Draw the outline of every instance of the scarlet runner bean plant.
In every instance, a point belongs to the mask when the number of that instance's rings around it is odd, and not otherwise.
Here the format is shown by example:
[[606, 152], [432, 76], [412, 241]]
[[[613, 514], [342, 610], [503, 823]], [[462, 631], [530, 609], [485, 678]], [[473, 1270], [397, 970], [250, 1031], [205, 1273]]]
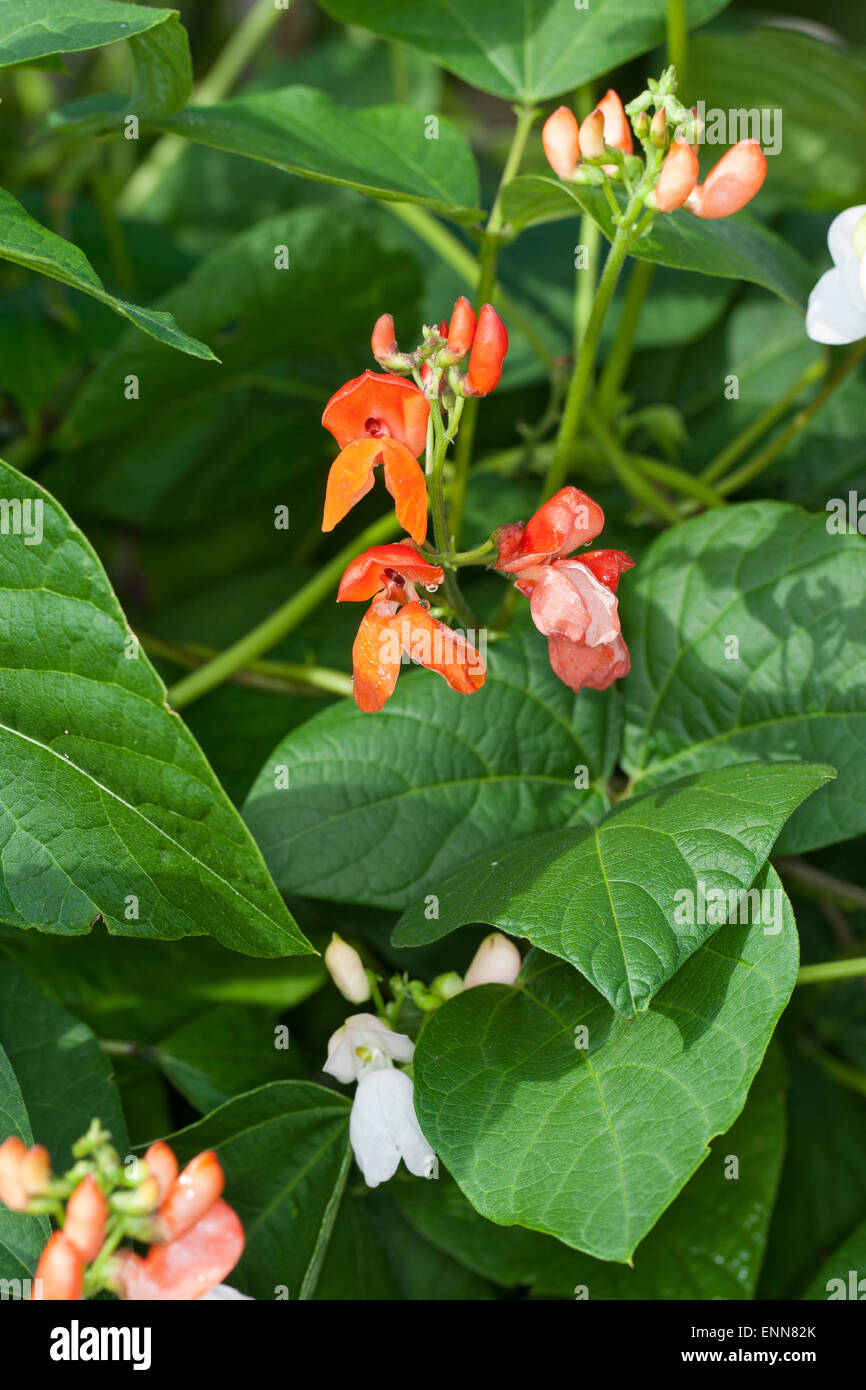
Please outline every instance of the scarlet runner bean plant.
[[[866, 32], [854, 13], [799, 0], [774, 21], [739, 1], [616, 0], [505, 5], [499, 0], [240, 0], [166, 8], [117, 0], [2, 0], [0, 31], [0, 1297], [53, 1303], [128, 1302], [509, 1300], [649, 1304], [648, 1347], [688, 1300], [690, 1346], [702, 1301], [860, 1301], [866, 1273], [865, 945], [866, 511], [862, 479], [866, 336], [866, 174], [857, 125]], [[185, 1340], [199, 1359], [251, 1346], [248, 1337], [204, 1336], [205, 1310]]]

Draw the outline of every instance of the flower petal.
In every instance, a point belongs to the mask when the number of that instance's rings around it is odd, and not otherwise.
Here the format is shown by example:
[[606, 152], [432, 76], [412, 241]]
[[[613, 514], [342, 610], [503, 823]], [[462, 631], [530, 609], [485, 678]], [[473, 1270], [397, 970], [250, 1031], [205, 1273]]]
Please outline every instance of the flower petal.
[[595, 538], [604, 528], [604, 515], [600, 506], [586, 494], [573, 486], [567, 486], [559, 491], [539, 508], [525, 528], [519, 546], [513, 556], [498, 567], [504, 572], [518, 572], [543, 560], [564, 556]]
[[410, 1172], [418, 1176], [429, 1176], [436, 1156], [420, 1130], [414, 1108], [412, 1080], [404, 1072], [390, 1068], [368, 1073], [359, 1081], [350, 1117], [350, 1142], [367, 1186], [374, 1187], [393, 1177], [402, 1157]]
[[582, 641], [590, 625], [591, 617], [579, 591], [569, 581], [566, 575], [559, 570], [558, 565], [546, 565], [542, 570], [532, 590], [530, 597], [531, 615], [537, 629], [547, 636], [558, 635], [574, 642]]
[[372, 603], [361, 622], [353, 646], [353, 693], [356, 704], [364, 712], [376, 712], [382, 708], [393, 692], [400, 669], [402, 655], [399, 638], [391, 629], [391, 623], [398, 606], [395, 601], [377, 600]]
[[599, 550], [583, 553], [579, 558], [581, 563], [592, 571], [597, 579], [612, 591], [616, 591], [621, 573], [634, 567], [635, 562], [625, 553], [615, 550]]
[[806, 332], [813, 341], [829, 345], [847, 344], [866, 337], [866, 303], [861, 295], [859, 304], [851, 298], [842, 272], [836, 267], [822, 275], [809, 296], [806, 319]]
[[613, 642], [591, 648], [583, 643], [573, 643], [562, 637], [550, 637], [549, 642], [549, 659], [553, 671], [568, 687], [577, 692], [582, 688], [605, 689], [618, 679], [626, 675], [630, 668], [630, 659], [625, 640], [619, 635]]
[[601, 111], [604, 119], [604, 140], [607, 147], [617, 148], [627, 154], [633, 154], [633, 141], [631, 128], [621, 100], [615, 90], [609, 89], [599, 102], [596, 109]]
[[352, 561], [345, 571], [338, 590], [337, 602], [367, 600], [388, 587], [390, 580], [387, 571], [397, 574], [408, 583], [419, 583], [428, 588], [437, 587], [443, 580], [443, 570], [429, 562], [410, 546], [398, 543], [370, 548]]
[[432, 617], [421, 603], [412, 602], [402, 608], [393, 625], [398, 632], [402, 646], [411, 659], [443, 676], [450, 688], [460, 693], [471, 694], [482, 687], [486, 678], [486, 666], [482, 657], [471, 643], [462, 635]]
[[861, 261], [854, 244], [853, 235], [855, 228], [866, 213], [866, 205], [857, 205], [847, 209], [835, 217], [828, 230], [827, 243], [834, 265], [840, 272], [847, 290], [849, 299], [857, 306], [866, 311], [866, 305], [860, 283]]
[[370, 434], [370, 422], [377, 422], [378, 436], [387, 435], [404, 444], [417, 459], [426, 446], [429, 403], [415, 383], [396, 374], [378, 373], [367, 370], [360, 376], [349, 381], [332, 396], [324, 410], [322, 423], [332, 434], [342, 449], [351, 441]]
[[[328, 1058], [322, 1069], [344, 1085], [356, 1080], [368, 1070], [391, 1065], [392, 1061], [407, 1063], [413, 1060], [415, 1045], [408, 1035], [396, 1032], [372, 1014], [362, 1013], [349, 1017], [331, 1037], [328, 1044]], [[359, 1049], [373, 1054], [373, 1061], [368, 1061], [359, 1056]]]
[[218, 1199], [192, 1227], [179, 1237], [165, 1244], [153, 1246], [144, 1259], [128, 1250], [121, 1251], [116, 1260], [114, 1276], [122, 1299], [133, 1301], [188, 1301], [198, 1299], [222, 1282], [239, 1260], [244, 1248], [244, 1231], [238, 1216], [224, 1201]]
[[555, 562], [554, 568], [564, 575], [579, 595], [591, 620], [582, 640], [588, 645], [593, 647], [613, 641], [620, 632], [617, 600], [614, 593], [579, 559], [565, 559]]
[[394, 499], [397, 519], [417, 543], [421, 543], [427, 538], [427, 508], [428, 500], [425, 474], [414, 456], [406, 446], [392, 439], [381, 440], [386, 487]]
[[353, 440], [344, 447], [332, 464], [328, 477], [322, 527], [323, 532], [330, 532], [371, 489], [374, 483], [373, 469], [382, 451], [383, 440], [364, 437]]
[[700, 219], [717, 219], [729, 216], [741, 209], [755, 196], [763, 184], [767, 167], [766, 160], [758, 140], [749, 139], [740, 141], [725, 153], [710, 171], [705, 182], [696, 186], [685, 205]]

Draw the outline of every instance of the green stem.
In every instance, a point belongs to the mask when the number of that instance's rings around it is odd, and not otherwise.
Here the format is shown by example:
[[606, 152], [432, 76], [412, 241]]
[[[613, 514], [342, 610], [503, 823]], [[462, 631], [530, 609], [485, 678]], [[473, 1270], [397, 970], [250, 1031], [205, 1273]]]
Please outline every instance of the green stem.
[[448, 537], [444, 494], [444, 468], [448, 442], [438, 403], [434, 403], [431, 409], [434, 439], [430, 489], [430, 506], [438, 561], [444, 566], [444, 591], [446, 599], [454, 613], [469, 627], [476, 627], [476, 621], [463, 596], [450, 565], [450, 542]]
[[866, 957], [857, 957], [804, 966], [800, 968], [796, 981], [797, 985], [806, 985], [831, 980], [836, 980], [862, 976], [866, 975]]
[[662, 519], [676, 525], [682, 519], [675, 505], [657, 491], [636, 466], [627, 451], [615, 437], [592, 406], [585, 402], [585, 419], [591, 433], [595, 436], [602, 448], [606, 458], [622, 485], [632, 498], [641, 503]]
[[169, 691], [168, 699], [174, 709], [179, 710], [200, 698], [273, 646], [292, 630], [318, 606], [337, 584], [349, 562], [365, 550], [390, 538], [400, 529], [394, 515], [390, 514], [375, 522], [327, 562], [317, 574], [282, 606], [231, 646], [183, 679]]
[[802, 1044], [803, 1051], [834, 1079], [847, 1088], [861, 1095], [866, 1095], [866, 1075], [857, 1068], [841, 1062], [820, 1048], [804, 1040]]
[[[314, 695], [318, 694], [346, 696], [352, 693], [352, 678], [343, 672], [323, 667], [254, 659], [230, 678], [235, 683], [261, 689], [291, 694]], [[140, 633], [137, 637], [147, 653], [193, 670], [219, 655], [217, 649], [194, 643], [177, 643]]]
[[299, 1301], [308, 1301], [313, 1299], [330, 1242], [353, 1159], [353, 1152], [346, 1133], [346, 1151], [335, 1184], [326, 1206], [311, 1259], [306, 1269], [298, 1296]]
[[683, 89], [685, 82], [688, 45], [688, 32], [685, 0], [667, 0], [667, 52], [668, 62], [677, 68], [677, 84], [679, 89]]
[[[270, 31], [287, 13], [287, 9], [275, 7], [274, 0], [258, 0], [237, 27], [206, 76], [194, 90], [191, 104], [206, 105], [219, 101], [228, 93]], [[154, 144], [147, 157], [128, 181], [118, 200], [118, 209], [122, 216], [133, 216], [144, 207], [168, 171], [177, 161], [188, 144], [183, 138], [172, 134], [163, 136]]]
[[816, 868], [803, 859], [782, 857], [774, 859], [774, 865], [782, 876], [795, 880], [809, 890], [807, 896], [823, 900], [829, 900], [850, 911], [866, 909], [866, 889], [836, 877]]
[[738, 469], [727, 475], [718, 483], [718, 491], [724, 495], [737, 490], [760, 474], [774, 461], [787, 445], [811, 420], [866, 354], [866, 338], [857, 344], [826, 381], [814, 398], [801, 410], [797, 412], [788, 426], [776, 438]]
[[609, 420], [613, 414], [617, 398], [632, 358], [637, 327], [655, 269], [653, 262], [637, 259], [630, 274], [623, 310], [616, 337], [600, 377], [597, 393], [598, 406], [604, 417]]
[[810, 363], [797, 379], [777, 400], [731, 440], [712, 460], [700, 474], [705, 483], [712, 483], [724, 475], [730, 467], [742, 457], [752, 445], [777, 423], [799, 396], [805, 388], [825, 375], [827, 368], [826, 359], [822, 358]]
[[[476, 312], [487, 302], [492, 302], [496, 281], [496, 273], [503, 221], [501, 204], [503, 190], [517, 173], [525, 148], [529, 133], [538, 113], [538, 108], [519, 106], [515, 108], [516, 121], [514, 131], [495, 197], [482, 239], [478, 260], [478, 278], [476, 288]], [[454, 457], [454, 476], [451, 488], [449, 526], [456, 543], [459, 539], [464, 511], [469, 469], [473, 452], [479, 404], [477, 399], [469, 399], [464, 412]]]
[[613, 239], [596, 292], [581, 351], [576, 362], [558, 432], [555, 451], [545, 484], [542, 500], [546, 500], [562, 487], [567, 475], [569, 462], [578, 431], [582, 409], [590, 382], [605, 316], [631, 243], [631, 230], [643, 204], [636, 193], [629, 201]]
[[[423, 208], [416, 205], [382, 200], [381, 206], [389, 211], [437, 253], [441, 259], [463, 278], [473, 291], [479, 282], [479, 264], [472, 252], [447, 228]], [[508, 325], [521, 333], [541, 362], [549, 369], [553, 362], [553, 354], [536, 329], [532, 317], [518, 306], [497, 283], [489, 297]]]
[[632, 462], [648, 477], [669, 487], [675, 491], [703, 503], [706, 507], [715, 508], [726, 505], [724, 499], [701, 479], [679, 468], [642, 455], [630, 454]]
[[574, 304], [574, 331], [573, 346], [575, 362], [579, 357], [589, 322], [596, 290], [596, 269], [601, 247], [601, 230], [597, 222], [587, 213], [583, 213], [580, 218], [579, 231], [579, 245], [587, 250], [587, 267], [576, 270], [577, 279]]

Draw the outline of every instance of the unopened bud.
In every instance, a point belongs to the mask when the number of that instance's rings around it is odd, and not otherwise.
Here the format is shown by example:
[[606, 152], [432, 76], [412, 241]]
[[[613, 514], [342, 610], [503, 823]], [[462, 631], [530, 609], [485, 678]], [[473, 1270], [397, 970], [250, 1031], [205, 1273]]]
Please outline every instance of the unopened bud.
[[324, 963], [340, 993], [352, 1003], [359, 1004], [370, 998], [371, 990], [369, 978], [359, 953], [336, 933], [333, 933], [330, 943], [325, 951]]
[[430, 987], [432, 993], [438, 996], [443, 1002], [464, 991], [464, 982], [461, 976], [456, 972], [447, 972], [434, 978]]
[[160, 1188], [157, 1178], [150, 1174], [134, 1190], [115, 1192], [111, 1198], [111, 1208], [129, 1215], [145, 1215], [154, 1211], [160, 1203], [161, 1197]]
[[649, 134], [651, 121], [647, 113], [643, 111], [636, 115], [633, 121], [633, 128], [637, 136], [641, 141], [645, 141]]
[[667, 116], [663, 107], [655, 113], [650, 124], [650, 141], [657, 148], [663, 148], [667, 141]]
[[501, 933], [495, 932], [484, 939], [478, 949], [464, 978], [464, 987], [468, 989], [484, 984], [494, 983], [512, 985], [518, 977], [522, 962], [519, 950], [512, 941]]
[[590, 159], [603, 157], [605, 153], [604, 124], [604, 114], [597, 108], [584, 119], [579, 129], [579, 137], [580, 149], [583, 156]]
[[545, 155], [553, 171], [561, 178], [567, 180], [571, 179], [579, 162], [581, 151], [578, 122], [572, 110], [563, 105], [553, 112], [544, 125], [542, 132], [542, 141]]
[[32, 1299], [36, 1301], [72, 1301], [82, 1299], [84, 1267], [80, 1254], [62, 1231], [55, 1231], [44, 1248], [36, 1269]]
[[51, 1170], [50, 1159], [47, 1149], [41, 1145], [34, 1145], [22, 1160], [20, 1170], [21, 1180], [28, 1195], [34, 1197], [42, 1196], [47, 1190], [51, 1181]]
[[25, 1211], [28, 1204], [28, 1194], [23, 1182], [21, 1171], [21, 1165], [27, 1154], [27, 1147], [18, 1136], [10, 1136], [0, 1146], [0, 1203], [14, 1211]]
[[64, 1233], [86, 1264], [92, 1262], [103, 1246], [108, 1213], [108, 1202], [91, 1175], [87, 1175], [73, 1192], [67, 1204]]
[[456, 301], [450, 322], [446, 329], [447, 349], [442, 358], [449, 366], [460, 362], [471, 348], [476, 328], [477, 320], [473, 307], [465, 296], [460, 296]]
[[484, 304], [481, 309], [471, 351], [466, 379], [471, 395], [486, 395], [495, 389], [501, 378], [503, 362], [508, 350], [508, 334], [502, 321], [491, 304]]

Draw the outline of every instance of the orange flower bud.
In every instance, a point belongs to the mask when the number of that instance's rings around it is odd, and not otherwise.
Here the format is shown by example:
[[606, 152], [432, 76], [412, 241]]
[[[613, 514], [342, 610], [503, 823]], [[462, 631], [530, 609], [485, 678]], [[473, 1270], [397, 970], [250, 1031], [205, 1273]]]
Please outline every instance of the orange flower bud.
[[160, 1140], [150, 1145], [144, 1156], [144, 1161], [151, 1176], [155, 1179], [158, 1186], [158, 1193], [159, 1201], [163, 1201], [167, 1196], [178, 1175], [179, 1168], [177, 1160], [172, 1150], [165, 1142]]
[[553, 171], [562, 179], [571, 179], [577, 167], [580, 158], [581, 148], [578, 122], [572, 110], [563, 105], [549, 116], [542, 129], [542, 141], [545, 155]]
[[704, 219], [716, 219], [728, 216], [740, 210], [752, 199], [762, 186], [766, 173], [766, 159], [757, 140], [748, 139], [739, 142], [722, 156], [710, 172], [705, 182], [696, 186], [685, 205], [698, 217]]
[[372, 332], [371, 345], [373, 354], [379, 362], [386, 361], [394, 356], [399, 350], [396, 337], [393, 317], [389, 314], [382, 314], [377, 321]]
[[75, 1189], [67, 1204], [64, 1234], [86, 1264], [92, 1262], [103, 1246], [108, 1210], [108, 1202], [92, 1176], [88, 1174]]
[[596, 109], [602, 113], [604, 141], [609, 148], [616, 148], [627, 154], [633, 154], [633, 142], [631, 128], [619, 95], [613, 89], [609, 89], [599, 103]]
[[20, 1177], [28, 1196], [42, 1196], [51, 1182], [51, 1172], [50, 1157], [46, 1148], [41, 1145], [34, 1145], [22, 1160], [20, 1168]]
[[82, 1299], [84, 1267], [80, 1254], [62, 1231], [56, 1231], [49, 1239], [45, 1246], [36, 1269], [32, 1301], [69, 1301]]
[[28, 1204], [28, 1194], [23, 1182], [21, 1171], [22, 1162], [27, 1154], [27, 1147], [18, 1136], [10, 1136], [0, 1146], [0, 1201], [12, 1211], [25, 1211]]
[[481, 309], [469, 361], [467, 377], [472, 394], [485, 395], [493, 391], [500, 381], [503, 361], [508, 350], [508, 336], [504, 325], [491, 304], [484, 304]]
[[161, 1242], [173, 1240], [189, 1229], [213, 1204], [221, 1195], [224, 1185], [223, 1171], [215, 1153], [209, 1150], [196, 1155], [181, 1172], [158, 1211], [154, 1226], [154, 1240]]
[[587, 158], [600, 158], [605, 154], [604, 121], [604, 113], [597, 108], [586, 117], [579, 127], [579, 140], [581, 153]]
[[684, 140], [675, 140], [666, 156], [655, 191], [654, 205], [661, 213], [668, 213], [682, 206], [694, 188], [699, 175], [699, 162], [695, 150]]
[[447, 349], [449, 357], [453, 357], [455, 363], [461, 360], [472, 346], [477, 320], [473, 307], [465, 296], [460, 296], [456, 301], [447, 332]]

